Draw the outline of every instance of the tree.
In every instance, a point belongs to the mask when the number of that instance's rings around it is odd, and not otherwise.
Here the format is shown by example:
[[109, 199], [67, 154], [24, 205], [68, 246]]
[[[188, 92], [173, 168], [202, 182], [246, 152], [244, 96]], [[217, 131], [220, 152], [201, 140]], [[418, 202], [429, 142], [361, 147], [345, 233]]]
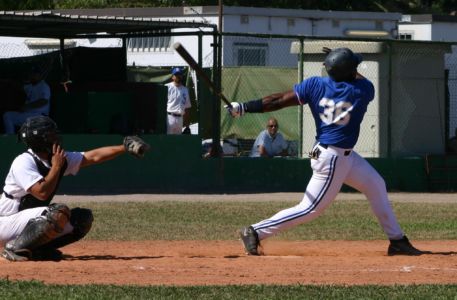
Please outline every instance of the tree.
[[[273, 1], [255, 0], [223, 0], [223, 5], [230, 6], [263, 7], [316, 10], [360, 11], [396, 12], [409, 14], [428, 13], [441, 13], [448, 14], [457, 9], [457, 0], [439, 0], [435, 1], [429, 0], [366, 0], [362, 1], [358, 0], [277, 0]], [[64, 0], [0, 0], [0, 9], [5, 10], [28, 10], [51, 9], [70, 9], [93, 8], [152, 7], [168, 7], [191, 6], [217, 6], [220, 0]]]

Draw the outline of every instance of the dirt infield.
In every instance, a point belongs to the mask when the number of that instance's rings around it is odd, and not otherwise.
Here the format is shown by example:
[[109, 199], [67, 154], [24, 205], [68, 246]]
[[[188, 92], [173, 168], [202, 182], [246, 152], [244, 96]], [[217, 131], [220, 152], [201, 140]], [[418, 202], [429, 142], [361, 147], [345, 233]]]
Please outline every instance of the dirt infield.
[[[239, 241], [139, 241], [132, 242], [96, 241], [82, 241], [63, 248], [65, 259], [58, 262], [31, 262], [13, 263], [0, 258], [0, 278], [7, 278], [11, 280], [38, 280], [46, 283], [65, 284], [166, 285], [217, 285], [240, 284], [340, 284], [349, 285], [372, 284], [441, 284], [450, 283], [457, 284], [457, 241], [412, 241], [420, 249], [432, 251], [434, 253], [415, 257], [396, 256], [390, 257], [386, 255], [388, 241], [311, 241], [289, 242], [272, 239], [264, 242], [263, 246], [264, 256], [254, 257], [245, 255]], [[57, 195], [55, 202], [68, 202], [167, 201], [300, 201], [302, 193], [270, 193], [268, 194], [234, 195], [125, 195], [79, 196]], [[396, 201], [456, 203], [457, 199], [454, 194], [425, 194], [389, 193], [390, 199]], [[364, 199], [363, 195], [355, 193], [348, 194], [340, 193], [337, 200], [355, 199]]]
[[27, 262], [15, 263], [0, 259], [0, 277], [12, 280], [37, 280], [45, 283], [66, 284], [166, 285], [218, 285], [241, 284], [340, 284], [349, 285], [372, 284], [434, 284], [457, 283], [457, 241], [414, 241], [417, 247], [435, 252], [417, 257], [396, 256], [392, 257], [386, 256], [387, 241], [317, 241], [289, 242], [273, 240], [265, 243], [263, 247], [265, 255], [257, 257], [244, 255], [239, 241], [150, 241], [128, 242], [83, 241], [64, 248], [65, 259], [58, 262]]

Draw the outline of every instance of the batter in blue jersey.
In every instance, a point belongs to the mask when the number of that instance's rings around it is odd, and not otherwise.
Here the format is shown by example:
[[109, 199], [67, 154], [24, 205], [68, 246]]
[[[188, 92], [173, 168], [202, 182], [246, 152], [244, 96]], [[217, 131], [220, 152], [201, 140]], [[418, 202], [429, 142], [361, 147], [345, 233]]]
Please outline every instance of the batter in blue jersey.
[[323, 144], [332, 145], [343, 148], [353, 148], [357, 141], [360, 130], [360, 125], [369, 103], [374, 97], [374, 88], [371, 82], [364, 78], [360, 78], [350, 82], [337, 82], [328, 77], [312, 77], [299, 84], [295, 85], [294, 90], [301, 105], [308, 104], [312, 112], [315, 121], [317, 132], [316, 140]]
[[346, 48], [331, 49], [323, 48], [327, 54], [324, 64], [329, 77], [311, 77], [294, 86], [293, 90], [274, 94], [255, 100], [242, 103], [234, 102], [226, 108], [232, 117], [239, 117], [249, 113], [261, 113], [278, 110], [288, 106], [309, 105], [316, 125], [316, 143], [309, 154], [313, 174], [308, 184], [302, 201], [295, 206], [281, 211], [269, 218], [241, 229], [240, 236], [247, 254], [260, 255], [260, 241], [293, 227], [312, 220], [321, 215], [336, 197], [344, 183], [363, 193], [367, 198], [373, 211], [390, 242], [387, 251], [387, 255], [420, 255], [426, 253], [415, 248], [404, 234], [397, 221], [389, 201], [384, 180], [374, 168], [353, 149], [358, 139], [361, 123], [368, 106], [374, 97], [374, 88], [371, 82], [357, 72], [357, 68], [362, 60], [361, 56]]

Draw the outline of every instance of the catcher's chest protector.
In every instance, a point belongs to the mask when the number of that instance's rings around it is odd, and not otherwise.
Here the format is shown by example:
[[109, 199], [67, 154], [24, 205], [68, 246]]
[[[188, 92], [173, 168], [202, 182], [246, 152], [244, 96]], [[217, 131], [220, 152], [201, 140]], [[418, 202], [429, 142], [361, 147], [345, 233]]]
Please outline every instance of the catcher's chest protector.
[[[67, 167], [67, 161], [65, 161], [64, 165], [60, 171], [58, 181], [54, 190], [49, 197], [45, 201], [35, 198], [32, 194], [28, 194], [21, 198], [20, 202], [19, 211], [31, 208], [44, 206], [48, 206], [52, 200], [59, 186], [61, 179], [63, 176]], [[32, 156], [37, 166], [39, 172], [43, 177], [47, 176], [50, 170], [44, 163], [29, 152], [25, 152]]]

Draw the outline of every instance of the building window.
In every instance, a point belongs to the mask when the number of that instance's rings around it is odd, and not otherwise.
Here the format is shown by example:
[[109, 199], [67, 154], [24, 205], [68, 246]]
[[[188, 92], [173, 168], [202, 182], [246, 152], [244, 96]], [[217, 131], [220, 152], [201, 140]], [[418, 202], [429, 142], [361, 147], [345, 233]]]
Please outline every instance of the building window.
[[262, 43], [234, 43], [234, 55], [236, 58], [236, 66], [264, 66], [267, 64], [268, 50], [268, 44]]
[[288, 20], [287, 18], [287, 26], [290, 27], [294, 27], [295, 25], [295, 19], [293, 19], [289, 18]]
[[142, 37], [134, 37], [128, 39], [128, 50], [134, 52], [153, 52], [166, 51], [170, 48], [171, 38], [170, 36], [146, 36]]
[[413, 40], [413, 34], [409, 32], [400, 32], [398, 38], [400, 40]]
[[378, 30], [383, 30], [383, 22], [381, 21], [375, 21], [375, 29]]
[[249, 24], [249, 16], [247, 15], [241, 15], [240, 18], [240, 23], [243, 24]]

